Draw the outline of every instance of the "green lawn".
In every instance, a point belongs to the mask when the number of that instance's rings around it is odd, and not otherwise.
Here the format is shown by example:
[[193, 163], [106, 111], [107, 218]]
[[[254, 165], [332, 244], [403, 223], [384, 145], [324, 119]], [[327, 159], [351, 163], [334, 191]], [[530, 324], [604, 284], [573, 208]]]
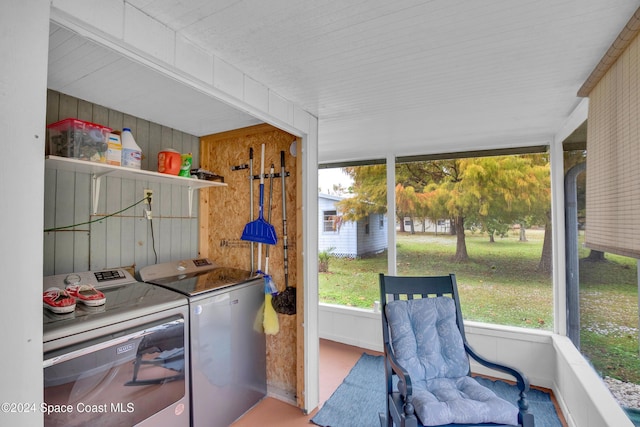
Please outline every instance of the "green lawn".
[[[553, 330], [553, 298], [551, 276], [537, 271], [542, 246], [543, 230], [527, 230], [527, 242], [519, 242], [517, 231], [504, 238], [496, 238], [496, 243], [489, 243], [487, 235], [471, 234], [467, 235], [467, 246], [470, 262], [456, 263], [452, 261], [456, 246], [455, 236], [422, 234], [397, 234], [397, 272], [401, 275], [447, 274], [453, 272], [457, 277], [464, 317], [470, 320], [548, 330]], [[581, 262], [581, 348], [600, 373], [628, 381], [640, 383], [640, 363], [638, 359], [638, 306], [636, 260], [607, 254], [605, 263]], [[329, 273], [319, 273], [320, 301], [370, 309], [379, 298], [378, 273], [387, 271], [387, 253], [382, 253], [373, 257], [355, 260], [330, 258]], [[587, 257], [588, 250], [581, 247], [580, 257]]]

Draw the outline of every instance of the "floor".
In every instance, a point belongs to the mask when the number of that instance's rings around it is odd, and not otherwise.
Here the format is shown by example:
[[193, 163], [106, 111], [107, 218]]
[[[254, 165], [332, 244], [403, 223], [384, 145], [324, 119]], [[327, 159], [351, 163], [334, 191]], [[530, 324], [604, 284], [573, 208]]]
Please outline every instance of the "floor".
[[[320, 340], [320, 356], [319, 360], [320, 370], [319, 399], [321, 404], [327, 400], [341, 383], [364, 351], [370, 354], [382, 354], [373, 351], [325, 340]], [[273, 398], [267, 397], [241, 418], [232, 425], [232, 427], [253, 427], [257, 426], [266, 427], [287, 427], [314, 426], [310, 421], [318, 410], [306, 415], [298, 408]]]
[[[320, 369], [319, 400], [321, 405], [331, 396], [364, 352], [375, 355], [383, 354], [377, 352], [347, 345], [327, 340], [320, 340], [320, 356], [319, 361]], [[304, 427], [315, 426], [310, 420], [316, 413], [318, 409], [306, 415], [297, 407], [273, 398], [266, 397], [230, 427]], [[555, 398], [552, 393], [552, 400], [560, 417], [561, 424], [566, 427], [567, 423], [562, 414]], [[548, 392], [550, 390], [542, 389]]]

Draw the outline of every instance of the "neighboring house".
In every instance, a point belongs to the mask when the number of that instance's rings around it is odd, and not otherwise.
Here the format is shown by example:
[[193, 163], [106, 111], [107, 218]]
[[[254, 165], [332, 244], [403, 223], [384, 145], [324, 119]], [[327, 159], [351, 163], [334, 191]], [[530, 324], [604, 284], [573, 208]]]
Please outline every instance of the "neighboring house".
[[[413, 218], [413, 232], [422, 232], [438, 234], [446, 233], [450, 233], [451, 229], [451, 221], [448, 219], [440, 219], [435, 222], [428, 219]], [[404, 232], [411, 232], [412, 223], [412, 219], [409, 217], [404, 217]], [[396, 229], [400, 231], [400, 224], [396, 222]]]
[[386, 215], [380, 214], [371, 214], [367, 218], [356, 222], [352, 221], [344, 221], [336, 206], [337, 202], [345, 197], [318, 193], [318, 214], [319, 231], [318, 248], [319, 252], [331, 249], [333, 256], [353, 258], [379, 253], [387, 249]]

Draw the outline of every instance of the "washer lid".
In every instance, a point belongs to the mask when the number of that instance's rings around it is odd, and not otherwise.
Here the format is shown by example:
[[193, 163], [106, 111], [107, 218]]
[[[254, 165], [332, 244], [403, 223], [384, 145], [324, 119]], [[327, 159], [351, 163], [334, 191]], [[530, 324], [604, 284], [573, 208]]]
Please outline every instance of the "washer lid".
[[118, 323], [187, 304], [187, 299], [181, 295], [166, 289], [140, 282], [131, 283], [101, 288], [106, 298], [106, 302], [103, 306], [89, 307], [77, 302], [75, 311], [67, 314], [54, 314], [48, 308], [43, 308], [43, 338], [44, 342]]
[[188, 296], [192, 296], [228, 287], [246, 282], [261, 277], [257, 274], [247, 270], [225, 267], [216, 267], [211, 270], [179, 275], [160, 279], [155, 279], [148, 282], [155, 284], [174, 290]]

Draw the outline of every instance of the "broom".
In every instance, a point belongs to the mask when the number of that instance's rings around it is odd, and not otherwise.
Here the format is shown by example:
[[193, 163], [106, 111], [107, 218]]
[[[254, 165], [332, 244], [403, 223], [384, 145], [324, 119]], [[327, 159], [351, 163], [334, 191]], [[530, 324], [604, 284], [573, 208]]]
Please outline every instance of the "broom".
[[[266, 252], [264, 277], [265, 285], [265, 297], [264, 314], [263, 327], [266, 334], [274, 335], [279, 332], [279, 324], [277, 314], [272, 305], [272, 294], [277, 292], [277, 287], [269, 274], [269, 261], [270, 245], [267, 245]], [[270, 186], [269, 192], [268, 217], [268, 222], [271, 221], [273, 185], [274, 166], [272, 163], [270, 170], [269, 182]]]

